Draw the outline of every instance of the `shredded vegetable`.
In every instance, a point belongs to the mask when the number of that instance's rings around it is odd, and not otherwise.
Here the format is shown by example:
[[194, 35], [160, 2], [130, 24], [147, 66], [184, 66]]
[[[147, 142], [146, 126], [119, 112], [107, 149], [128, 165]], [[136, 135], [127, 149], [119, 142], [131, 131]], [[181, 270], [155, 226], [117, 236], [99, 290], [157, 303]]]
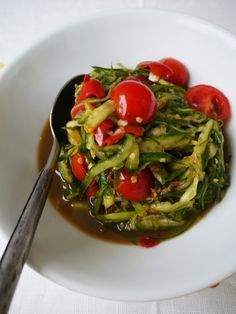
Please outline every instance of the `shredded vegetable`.
[[[86, 95], [85, 82], [75, 88], [75, 102], [76, 110], [72, 109], [73, 114], [71, 119], [64, 128], [69, 140], [62, 145], [58, 165], [58, 169], [64, 184], [65, 198], [70, 202], [77, 202], [87, 197], [88, 188], [93, 187], [93, 194], [88, 197], [91, 205], [90, 212], [92, 216], [106, 226], [114, 228], [119, 232], [132, 232], [141, 231], [148, 235], [152, 231], [152, 239], [163, 240], [177, 235], [186, 230], [195, 221], [212, 205], [221, 200], [229, 183], [229, 164], [224, 152], [224, 138], [222, 130], [223, 124], [222, 120], [213, 120], [203, 113], [190, 107], [185, 97], [187, 88], [180, 86], [156, 76], [151, 82], [150, 69], [138, 66], [133, 71], [122, 66], [118, 68], [104, 68], [96, 66], [86, 78], [86, 84], [93, 79], [93, 86], [99, 85], [99, 89], [104, 88], [105, 94], [104, 98], [97, 98], [97, 93], [90, 88], [88, 97], [78, 102], [81, 91]], [[151, 110], [147, 108], [142, 111], [138, 103], [133, 104], [129, 97], [146, 93], [146, 88]], [[78, 158], [72, 158], [78, 153]]]

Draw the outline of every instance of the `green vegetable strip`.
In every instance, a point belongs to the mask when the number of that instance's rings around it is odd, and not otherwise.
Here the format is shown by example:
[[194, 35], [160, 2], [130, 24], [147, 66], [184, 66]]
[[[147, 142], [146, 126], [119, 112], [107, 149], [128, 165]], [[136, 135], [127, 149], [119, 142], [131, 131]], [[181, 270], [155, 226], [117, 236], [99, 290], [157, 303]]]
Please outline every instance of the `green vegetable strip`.
[[131, 150], [130, 154], [127, 159], [125, 165], [126, 170], [130, 172], [137, 170], [139, 165], [139, 147], [137, 143], [135, 142]]
[[174, 212], [182, 208], [187, 207], [192, 207], [193, 203], [194, 202], [190, 200], [190, 201], [185, 202], [179, 201], [172, 204], [171, 202], [158, 202], [158, 201], [151, 204], [150, 211], [152, 213], [161, 212], [165, 213]]
[[142, 217], [147, 215], [147, 211], [149, 206], [148, 204], [142, 204], [138, 202], [133, 202], [132, 204], [137, 214], [137, 215]]
[[119, 182], [119, 177], [120, 175], [119, 170], [115, 170], [113, 167], [113, 175], [114, 179], [113, 177], [114, 182], [113, 186], [114, 184], [114, 190], [116, 190], [118, 186]]
[[121, 145], [117, 144], [113, 144], [115, 145], [107, 146], [102, 147], [102, 151], [106, 153], [113, 153], [119, 151], [121, 149]]
[[109, 115], [115, 111], [115, 104], [113, 101], [109, 100], [105, 102], [105, 103], [93, 110], [87, 119], [84, 125], [86, 132], [91, 133], [93, 132], [95, 128], [101, 124]]
[[193, 200], [197, 193], [197, 190], [199, 179], [203, 179], [204, 174], [202, 171], [202, 155], [206, 148], [208, 141], [209, 135], [214, 124], [213, 120], [209, 120], [204, 127], [194, 148], [192, 155], [184, 158], [183, 163], [191, 168], [191, 175], [193, 178], [192, 182], [178, 201], [174, 203], [166, 202], [160, 202], [158, 201], [151, 204], [150, 211], [153, 212], [173, 212], [185, 207], [192, 207], [194, 203]]
[[192, 138], [193, 137], [182, 134], [175, 134], [177, 135], [169, 134], [162, 134], [159, 136], [153, 136], [152, 139], [157, 142], [158, 145], [160, 145], [161, 150], [185, 149], [187, 147], [192, 144]]
[[72, 172], [69, 166], [69, 162], [66, 160], [62, 160], [61, 162], [60, 160], [57, 164], [58, 169], [62, 177], [66, 182], [70, 184], [71, 183], [73, 182], [73, 177]]
[[172, 162], [176, 160], [176, 158], [170, 154], [169, 153], [161, 152], [148, 152], [144, 153], [141, 153], [140, 156], [140, 160], [144, 162], [151, 162], [149, 163], [157, 162], [164, 163], [168, 162]]
[[99, 150], [98, 146], [95, 142], [94, 136], [92, 134], [88, 134], [87, 137], [87, 148], [90, 152], [93, 159], [96, 157], [98, 157], [98, 158], [103, 160], [107, 158], [106, 157], [105, 153], [100, 150]]
[[106, 210], [114, 204], [114, 191], [111, 185], [110, 179], [109, 170], [107, 170], [102, 173], [100, 178], [101, 184], [102, 185], [104, 189], [103, 198], [103, 203], [105, 210]]
[[124, 161], [129, 155], [135, 140], [134, 136], [130, 135], [126, 135], [126, 138], [124, 143], [121, 149], [122, 150], [112, 157], [111, 157], [106, 160], [97, 162], [87, 173], [84, 179], [81, 183], [79, 190], [79, 198], [82, 198], [86, 190], [95, 177], [104, 171], [117, 165]]
[[[153, 227], [154, 225], [155, 231], [157, 231], [161, 230], [160, 233], [157, 232], [154, 237], [154, 238], [162, 240], [171, 238], [176, 236], [180, 234], [190, 227], [194, 220], [193, 218], [186, 222], [183, 221], [179, 223], [173, 220], [169, 219], [168, 222], [169, 223], [168, 228], [171, 228], [163, 234], [162, 230], [166, 228], [166, 222], [161, 221], [158, 217], [157, 215], [150, 215], [150, 221], [146, 220], [141, 220], [136, 216], [132, 217], [130, 220], [132, 219], [132, 223], [128, 222], [125, 224], [119, 225], [119, 229], [126, 231], [134, 231], [139, 230], [143, 231], [153, 231], [152, 225]], [[152, 229], [150, 230], [150, 226]]]
[[204, 127], [203, 130], [199, 136], [198, 142], [194, 148], [194, 152], [196, 153], [198, 157], [202, 157], [202, 155], [204, 152], [208, 143], [209, 137], [211, 131], [214, 126], [215, 122], [213, 120], [209, 120]]
[[98, 213], [102, 204], [103, 197], [104, 191], [105, 190], [103, 186], [97, 191], [94, 203], [92, 208], [92, 212], [95, 216]]
[[182, 226], [185, 222], [186, 221], [176, 221], [170, 218], [163, 217], [156, 215], [151, 214], [151, 215], [146, 216], [141, 218], [136, 218], [136, 228], [139, 230], [158, 230], [161, 228], [169, 228], [178, 227]]
[[128, 220], [132, 217], [134, 216], [135, 212], [127, 211], [123, 211], [125, 212], [120, 212], [107, 214], [101, 215], [96, 215], [96, 219], [97, 218], [103, 221], [112, 222], [119, 222]]

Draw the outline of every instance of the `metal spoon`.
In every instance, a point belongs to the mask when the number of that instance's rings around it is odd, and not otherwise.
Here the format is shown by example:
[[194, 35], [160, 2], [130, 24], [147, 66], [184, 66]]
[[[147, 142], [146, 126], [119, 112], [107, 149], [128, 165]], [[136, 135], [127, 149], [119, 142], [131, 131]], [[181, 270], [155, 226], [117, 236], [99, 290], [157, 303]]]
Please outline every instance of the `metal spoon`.
[[50, 125], [53, 138], [53, 145], [47, 162], [44, 168], [41, 172], [28, 199], [20, 217], [16, 225], [0, 262], [0, 313], [2, 314], [7, 313], [19, 278], [26, 259], [27, 259], [33, 238], [43, 209], [46, 201], [51, 183], [55, 170], [61, 142], [65, 139], [65, 133], [62, 128], [70, 118], [70, 110], [74, 102], [74, 86], [81, 83], [83, 79], [83, 75], [79, 75], [67, 82], [61, 90], [58, 95], [50, 115]]

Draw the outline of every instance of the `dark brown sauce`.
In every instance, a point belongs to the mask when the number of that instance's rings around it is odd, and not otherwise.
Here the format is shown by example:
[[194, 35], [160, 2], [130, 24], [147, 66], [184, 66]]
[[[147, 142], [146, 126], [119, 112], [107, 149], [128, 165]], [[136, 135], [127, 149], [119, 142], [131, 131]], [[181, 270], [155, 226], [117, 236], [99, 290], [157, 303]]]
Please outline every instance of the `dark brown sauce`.
[[[98, 222], [89, 214], [88, 210], [82, 209], [77, 208], [72, 206], [70, 202], [63, 200], [63, 187], [62, 182], [58, 173], [56, 173], [53, 180], [51, 188], [49, 194], [49, 199], [54, 208], [70, 223], [79, 229], [83, 232], [97, 238], [111, 242], [126, 244], [136, 241], [134, 234], [132, 235], [127, 234], [126, 236], [112, 229], [106, 229], [102, 228], [102, 225]], [[51, 149], [52, 143], [52, 136], [49, 124], [49, 121], [47, 121], [42, 131], [38, 145], [37, 162], [39, 172], [42, 169], [46, 162]]]

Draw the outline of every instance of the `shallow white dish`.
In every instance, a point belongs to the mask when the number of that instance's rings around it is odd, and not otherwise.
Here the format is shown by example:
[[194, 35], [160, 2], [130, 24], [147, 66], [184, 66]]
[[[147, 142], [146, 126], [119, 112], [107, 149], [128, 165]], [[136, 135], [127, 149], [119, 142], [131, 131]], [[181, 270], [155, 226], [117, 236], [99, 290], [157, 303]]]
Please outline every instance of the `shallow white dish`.
[[[232, 117], [227, 129], [229, 134], [235, 135], [236, 129], [235, 113], [236, 91], [234, 78], [236, 70], [236, 38], [224, 30], [197, 19], [179, 14], [153, 10], [121, 10], [115, 12], [107, 11], [85, 18], [78, 23], [58, 32], [34, 46], [4, 71], [0, 84], [0, 125], [1, 143], [0, 166], [0, 236], [7, 241], [11, 233], [36, 178], [36, 151], [41, 130], [47, 118], [58, 91], [67, 80], [75, 75], [88, 72], [91, 65], [111, 66], [119, 62], [131, 67], [144, 60], [156, 60], [170, 56], [183, 61], [191, 72], [191, 85], [205, 83], [219, 88], [226, 94], [232, 105]], [[28, 262], [30, 266], [46, 277], [68, 288], [90, 295], [117, 300], [145, 301], [176, 297], [207, 287], [225, 278], [236, 270], [236, 259], [235, 246], [236, 230], [235, 226], [236, 212], [234, 208], [236, 201], [234, 190], [236, 185], [236, 169], [233, 161], [231, 173], [231, 185], [224, 200], [212, 209], [208, 215], [192, 228], [180, 236], [151, 249], [113, 244], [94, 239], [82, 233], [63, 219], [48, 202], [43, 213], [33, 244]], [[236, 149], [235, 141], [230, 137], [233, 157]]]

